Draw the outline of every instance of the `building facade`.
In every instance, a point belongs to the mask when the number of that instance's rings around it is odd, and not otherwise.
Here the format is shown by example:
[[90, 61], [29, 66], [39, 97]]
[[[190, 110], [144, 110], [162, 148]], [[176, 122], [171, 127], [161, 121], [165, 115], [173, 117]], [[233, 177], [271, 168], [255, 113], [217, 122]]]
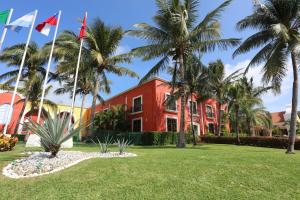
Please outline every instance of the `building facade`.
[[[158, 78], [154, 78], [142, 84], [127, 90], [111, 98], [106, 100], [104, 104], [98, 104], [96, 107], [96, 112], [103, 112], [113, 106], [119, 105], [123, 105], [128, 113], [127, 116], [131, 123], [131, 130], [135, 132], [158, 131], [168, 131], [175, 132], [179, 131], [181, 107], [180, 106], [180, 99], [171, 98], [171, 89], [165, 80]], [[214, 99], [209, 99], [198, 103], [195, 95], [191, 100], [189, 97], [185, 111], [185, 130], [189, 130], [191, 126], [190, 108], [193, 106], [193, 123], [194, 129], [198, 135], [202, 135], [206, 133], [215, 133], [218, 123], [217, 103]], [[12, 92], [5, 92], [0, 92], [0, 131], [4, 128], [6, 120], [9, 120], [8, 133], [10, 134], [14, 133], [18, 119], [24, 104], [19, 100], [24, 99], [19, 95], [16, 96], [15, 104], [13, 107], [12, 117], [7, 117], [10, 103], [12, 96]], [[21, 119], [21, 123], [18, 129], [18, 133], [21, 134], [27, 133], [23, 126], [29, 119], [36, 120], [37, 116], [37, 111], [29, 113], [31, 107], [29, 102], [25, 107], [25, 111]], [[70, 112], [70, 106], [64, 105], [57, 105], [57, 110], [54, 111], [52, 108], [45, 105], [45, 110], [52, 116], [55, 114], [59, 115]], [[91, 108], [87, 108], [83, 110], [83, 122], [87, 124], [90, 118]], [[80, 108], [75, 106], [73, 114], [73, 122], [78, 123], [80, 114]], [[221, 122], [222, 129], [229, 130], [229, 123]], [[221, 105], [222, 113], [226, 112], [227, 106]], [[84, 128], [81, 135], [85, 135], [86, 132]]]
[[[180, 99], [176, 100], [171, 97], [171, 90], [172, 90], [165, 80], [158, 78], [154, 78], [142, 84], [127, 90], [111, 98], [106, 100], [104, 104], [97, 105], [96, 112], [103, 112], [113, 106], [119, 105], [123, 105], [128, 114], [127, 116], [131, 123], [131, 130], [135, 132], [158, 131], [170, 131], [175, 132], [179, 131], [181, 107], [180, 106]], [[190, 109], [193, 105], [193, 123], [194, 129], [199, 136], [209, 132], [213, 134], [216, 130], [218, 123], [217, 103], [213, 98], [199, 103], [196, 100], [196, 95], [191, 100], [189, 97], [185, 111], [185, 130], [190, 129], [191, 123]], [[228, 130], [229, 128], [229, 123], [222, 122], [222, 128]], [[221, 105], [222, 113], [226, 112], [226, 106]], [[89, 114], [91, 109], [88, 109]]]
[[[13, 93], [9, 91], [1, 91], [0, 94], [0, 131], [1, 133], [8, 119], [8, 128], [7, 133], [12, 135], [15, 131], [18, 119], [21, 114], [24, 104], [21, 100], [24, 99], [20, 94], [16, 95], [15, 101], [13, 106], [12, 115], [8, 117], [9, 109]], [[24, 125], [30, 120], [28, 119], [34, 120], [32, 121], [37, 121], [38, 110], [31, 111], [31, 106], [28, 102], [25, 106], [23, 115], [21, 117], [20, 126], [19, 124], [17, 133], [26, 135], [27, 131]], [[44, 105], [44, 110], [52, 116], [57, 115], [61, 115], [64, 113], [69, 114], [71, 106], [65, 105], [60, 105], [58, 104], [56, 110], [52, 107]], [[78, 123], [80, 116], [80, 107], [75, 107], [72, 118], [72, 123]], [[86, 121], [88, 120], [88, 116], [86, 114], [87, 109], [83, 109], [83, 120]], [[82, 133], [84, 134], [85, 129]], [[41, 116], [41, 121], [43, 120]]]

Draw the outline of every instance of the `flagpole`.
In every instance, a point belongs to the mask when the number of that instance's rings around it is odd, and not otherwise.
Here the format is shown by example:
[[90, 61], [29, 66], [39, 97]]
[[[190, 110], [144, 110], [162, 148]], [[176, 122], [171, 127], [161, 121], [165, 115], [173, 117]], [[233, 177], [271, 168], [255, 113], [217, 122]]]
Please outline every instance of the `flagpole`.
[[52, 43], [51, 50], [47, 67], [47, 70], [44, 82], [42, 94], [41, 101], [39, 107], [38, 115], [37, 119], [37, 123], [39, 123], [41, 115], [44, 99], [46, 89], [48, 78], [49, 73], [52, 59], [55, 43], [57, 35], [57, 33], [59, 25], [61, 15], [61, 11], [59, 11], [58, 16], [57, 22], [55, 30], [54, 37]]
[[29, 33], [26, 44], [24, 52], [18, 74], [15, 86], [14, 91], [11, 102], [9, 109], [9, 113], [6, 119], [6, 121], [3, 133], [6, 135], [8, 127], [9, 119], [9, 118], [12, 114], [12, 110], [15, 99], [15, 98], [17, 91], [18, 87], [22, 72], [25, 61], [26, 56], [28, 48], [29, 43], [31, 38], [32, 33], [34, 24], [36, 19], [37, 13], [39, 11], [35, 10], [34, 18], [31, 25]]
[[[0, 41], [0, 51], [1, 51], [4, 40], [7, 32], [7, 27], [5, 27], [2, 34]], [[13, 11], [13, 10], [11, 7], [10, 12], [7, 19], [6, 25], [10, 23], [11, 18]]]
[[[80, 45], [79, 53], [78, 57], [76, 70], [74, 84], [73, 90], [72, 101], [70, 115], [70, 119], [69, 123], [68, 130], [70, 130], [72, 118], [75, 101], [75, 99], [77, 84], [78, 74], [80, 63], [82, 49], [83, 43], [83, 38], [81, 38]], [[87, 19], [87, 11], [85, 14], [85, 19]]]

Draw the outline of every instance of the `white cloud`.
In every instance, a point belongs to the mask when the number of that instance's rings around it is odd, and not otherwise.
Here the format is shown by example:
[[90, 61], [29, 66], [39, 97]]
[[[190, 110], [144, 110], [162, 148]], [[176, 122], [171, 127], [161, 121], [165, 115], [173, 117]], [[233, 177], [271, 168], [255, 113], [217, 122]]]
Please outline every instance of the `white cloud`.
[[[289, 61], [287, 65], [288, 66], [288, 70], [282, 82], [281, 90], [280, 94], [275, 95], [271, 92], [268, 93], [262, 96], [263, 102], [264, 102], [264, 106], [270, 111], [280, 111], [285, 110], [286, 105], [291, 103], [292, 92], [293, 76], [291, 65], [291, 61]], [[262, 78], [263, 74], [262, 69], [262, 65], [250, 68], [248, 72], [247, 77], [250, 78], [252, 77], [255, 85], [257, 86], [262, 85]], [[227, 74], [229, 74], [239, 69], [245, 69], [249, 63], [250, 61], [251, 60], [247, 60], [234, 64], [227, 64], [225, 65]]]
[[117, 47], [115, 54], [116, 55], [127, 53], [132, 49], [128, 46], [123, 46], [121, 45]]

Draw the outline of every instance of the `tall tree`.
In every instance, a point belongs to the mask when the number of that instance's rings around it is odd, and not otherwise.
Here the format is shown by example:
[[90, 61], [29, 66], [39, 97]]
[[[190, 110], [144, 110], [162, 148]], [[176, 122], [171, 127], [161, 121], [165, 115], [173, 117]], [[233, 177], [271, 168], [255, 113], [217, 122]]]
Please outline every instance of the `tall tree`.
[[[253, 126], [258, 125], [264, 126], [270, 128], [271, 124], [270, 123], [271, 118], [270, 117], [270, 113], [266, 111], [262, 104], [262, 103], [245, 102], [247, 103], [243, 105], [242, 110], [242, 111], [245, 115], [246, 120], [246, 125], [248, 130], [248, 134], [254, 136], [255, 134], [253, 130]], [[275, 89], [271, 86], [255, 86], [253, 81], [253, 77], [248, 80], [245, 76], [241, 80], [246, 92], [248, 97], [249, 95], [251, 99], [255, 98], [260, 99], [262, 95], [266, 93], [271, 90]]]
[[[184, 91], [186, 100], [190, 99], [190, 104], [189, 102], [190, 108], [189, 110], [190, 114], [190, 125], [194, 141], [194, 145], [196, 145], [196, 136], [194, 128], [194, 114], [198, 106], [194, 107], [194, 102], [195, 102], [197, 106], [198, 98], [198, 88], [202, 88], [205, 87], [208, 78], [207, 73], [207, 69], [205, 65], [201, 62], [200, 58], [195, 55], [189, 55], [185, 61], [185, 80]], [[169, 82], [169, 84], [172, 88], [172, 96], [176, 99], [180, 98], [181, 95], [177, 88], [179, 88], [181, 83], [180, 76], [179, 76], [177, 64], [175, 64], [175, 66], [171, 68], [167, 69], [172, 76], [173, 74], [171, 82]], [[174, 92], [175, 88], [177, 90]], [[169, 103], [171, 102], [166, 102]]]
[[293, 74], [294, 78], [293, 83], [292, 110], [290, 125], [289, 142], [287, 153], [294, 153], [294, 147], [296, 132], [297, 105], [298, 103], [298, 75], [297, 58], [299, 54], [299, 43], [300, 37], [299, 32], [300, 22], [300, 18], [299, 14], [300, 10], [300, 0], [264, 0], [263, 4], [259, 3], [255, 5], [255, 9], [253, 13], [245, 18], [238, 22], [237, 27], [240, 31], [249, 28], [257, 30], [257, 32], [245, 40], [234, 53], [233, 57], [249, 51], [258, 47], [262, 47], [260, 51], [253, 57], [248, 67], [254, 66], [261, 63], [264, 63], [263, 68], [263, 80], [266, 84], [270, 82], [279, 89], [283, 78], [286, 74], [288, 69], [287, 62], [290, 56], [292, 63]]
[[139, 47], [132, 50], [133, 54], [141, 57], [145, 60], [150, 60], [156, 58], [160, 58], [159, 62], [142, 78], [141, 82], [142, 82], [156, 75], [161, 71], [165, 70], [171, 61], [179, 62], [179, 70], [178, 70], [181, 80], [181, 85], [179, 89], [181, 94], [181, 98], [180, 132], [177, 147], [181, 148], [185, 147], [185, 138], [184, 134], [185, 128], [185, 112], [184, 112], [186, 104], [184, 90], [183, 86], [185, 85], [185, 62], [186, 56], [194, 52], [207, 52], [212, 51], [217, 47], [224, 49], [237, 45], [240, 41], [237, 39], [222, 39], [220, 33], [220, 24], [218, 20], [222, 11], [229, 5], [231, 1], [226, 1], [217, 8], [204, 17], [204, 19], [199, 23], [195, 23], [198, 19], [198, 0], [185, 0], [181, 1], [177, 0], [155, 0], [158, 8], [157, 14], [152, 18], [157, 26], [152, 26], [146, 23], [135, 24], [136, 30], [130, 30], [126, 33], [146, 40], [149, 44], [144, 46]]
[[[119, 76], [127, 75], [131, 77], [139, 77], [136, 73], [124, 67], [119, 66], [120, 63], [130, 63], [131, 59], [131, 56], [127, 54], [116, 55], [117, 49], [123, 37], [123, 31], [121, 27], [112, 27], [105, 25], [103, 21], [97, 18], [87, 27], [86, 36], [84, 40], [83, 54], [82, 58], [91, 64], [89, 65], [93, 70], [95, 78], [95, 85], [93, 94], [91, 118], [91, 122], [95, 121], [94, 120], [96, 105], [97, 95], [100, 88], [101, 79], [103, 82], [106, 77], [106, 73], [111, 73], [115, 74]], [[69, 61], [71, 61], [70, 48], [73, 48], [79, 50], [79, 42], [76, 35], [72, 32], [68, 31], [64, 31], [58, 38], [56, 48], [59, 46], [59, 48], [56, 52], [56, 56], [59, 61], [61, 61], [60, 65], [65, 65], [66, 68], [71, 62], [64, 62], [67, 56]], [[93, 127], [93, 123], [91, 123], [89, 134], [92, 134]], [[73, 63], [77, 61], [77, 57], [73, 57]]]
[[[95, 85], [95, 79], [94, 74], [92, 69], [87, 67], [81, 67], [79, 73], [77, 87], [75, 93], [77, 95], [81, 95], [82, 99], [80, 113], [79, 124], [80, 128], [82, 126], [82, 122], [83, 108], [85, 103], [85, 99], [87, 95], [93, 94]], [[72, 96], [74, 87], [74, 81], [73, 77], [75, 72], [73, 71], [72, 70], [70, 74], [65, 71], [59, 71], [62, 69], [58, 69], [58, 73], [62, 72], [63, 76], [61, 77], [62, 85], [61, 87], [56, 89], [55, 92], [57, 94], [62, 94], [69, 93], [71, 97]], [[97, 97], [98, 101], [103, 102], [104, 102], [104, 100], [101, 96], [100, 92], [109, 93], [110, 91], [110, 85], [108, 85], [112, 82], [106, 79], [105, 80], [101, 82], [100, 87], [98, 91]], [[77, 139], [81, 140], [80, 135]]]
[[228, 89], [232, 84], [235, 81], [240, 77], [240, 70], [238, 70], [226, 76], [225, 67], [222, 61], [220, 60], [215, 61], [217, 62], [213, 62], [209, 63], [208, 70], [208, 83], [207, 81], [208, 86], [207, 90], [209, 91], [211, 97], [215, 98], [217, 102], [217, 106], [218, 118], [217, 117], [218, 122], [217, 131], [217, 135], [220, 136], [221, 132], [221, 106], [225, 104], [226, 104], [226, 93]]
[[[39, 76], [45, 77], [46, 71], [42, 66], [47, 62], [48, 58], [45, 51], [42, 50], [35, 42], [31, 42], [28, 47], [27, 53], [23, 70], [21, 76], [21, 82], [25, 82], [28, 92], [24, 92], [24, 104], [19, 117], [18, 116], [17, 124], [16, 128], [14, 132], [16, 134], [18, 130], [18, 126], [23, 115], [25, 110], [25, 107], [29, 99], [32, 94], [31, 92], [36, 83], [40, 78]], [[0, 61], [6, 63], [8, 67], [18, 67], [0, 75], [0, 82], [1, 80], [5, 86], [11, 86], [16, 81], [19, 70], [18, 68], [20, 65], [24, 52], [25, 44], [19, 44], [6, 48], [1, 52], [0, 57]], [[49, 74], [50, 79], [54, 77], [53, 73]]]
[[241, 110], [242, 107], [246, 105], [257, 104], [261, 104], [261, 99], [257, 97], [253, 97], [248, 94], [245, 86], [243, 83], [242, 79], [241, 79], [236, 82], [230, 85], [226, 93], [226, 97], [228, 104], [228, 109], [231, 116], [234, 120], [235, 131], [237, 139], [237, 143], [239, 144], [240, 143], [239, 132], [240, 131], [239, 122], [240, 116], [242, 115]]

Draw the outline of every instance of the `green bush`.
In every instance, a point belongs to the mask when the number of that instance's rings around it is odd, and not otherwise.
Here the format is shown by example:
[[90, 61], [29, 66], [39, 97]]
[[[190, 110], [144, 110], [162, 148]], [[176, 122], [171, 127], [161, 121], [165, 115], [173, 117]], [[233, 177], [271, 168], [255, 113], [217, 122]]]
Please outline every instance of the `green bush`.
[[[256, 146], [261, 147], [277, 148], [282, 149], [286, 149], [288, 145], [288, 138], [284, 137], [251, 137], [247, 136], [249, 137], [240, 137], [240, 145]], [[225, 144], [237, 144], [237, 140], [236, 137], [227, 137], [207, 136], [203, 136], [202, 135], [201, 140], [206, 143]], [[296, 139], [295, 145], [295, 149], [296, 149], [300, 150], [300, 140]]]
[[[101, 142], [105, 137], [110, 136], [115, 142], [119, 139], [123, 139], [123, 138], [127, 140], [132, 144], [136, 145], [149, 146], [162, 146], [167, 145], [176, 144], [178, 140], [178, 133], [168, 132], [128, 132], [108, 131], [97, 131], [96, 133], [95, 131], [93, 138], [89, 138], [94, 141], [97, 137]], [[193, 135], [189, 133], [188, 133], [184, 136], [186, 136], [186, 143], [190, 144], [193, 143]], [[200, 140], [198, 136], [197, 138], [197, 142], [201, 141]], [[91, 140], [87, 140], [88, 143]]]

